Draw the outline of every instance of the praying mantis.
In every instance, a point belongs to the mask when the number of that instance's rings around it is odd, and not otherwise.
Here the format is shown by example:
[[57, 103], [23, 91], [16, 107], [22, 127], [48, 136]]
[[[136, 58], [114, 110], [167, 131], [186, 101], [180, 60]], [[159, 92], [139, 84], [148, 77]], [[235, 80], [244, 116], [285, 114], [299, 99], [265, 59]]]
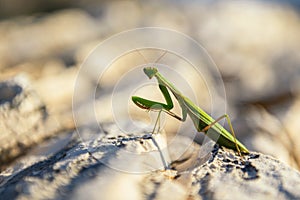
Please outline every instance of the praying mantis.
[[[192, 102], [189, 98], [185, 96], [170, 82], [161, 74], [159, 73], [157, 68], [153, 67], [145, 67], [143, 70], [149, 79], [156, 78], [159, 86], [159, 88], [165, 99], [166, 103], [158, 102], [146, 99], [136, 96], [131, 96], [132, 100], [138, 107], [142, 109], [155, 111], [159, 111], [158, 118], [159, 118], [162, 111], [173, 117], [178, 120], [185, 122], [188, 115], [193, 122], [194, 126], [198, 132], [202, 132], [221, 146], [231, 149], [238, 152], [239, 156], [249, 153], [248, 149], [240, 142], [236, 138], [229, 116], [225, 114], [215, 120], [208, 114], [203, 110]], [[171, 111], [174, 106], [169, 90], [171, 92], [178, 102], [182, 112], [182, 117], [179, 116]], [[226, 118], [230, 128], [231, 133], [217, 122], [224, 118]]]

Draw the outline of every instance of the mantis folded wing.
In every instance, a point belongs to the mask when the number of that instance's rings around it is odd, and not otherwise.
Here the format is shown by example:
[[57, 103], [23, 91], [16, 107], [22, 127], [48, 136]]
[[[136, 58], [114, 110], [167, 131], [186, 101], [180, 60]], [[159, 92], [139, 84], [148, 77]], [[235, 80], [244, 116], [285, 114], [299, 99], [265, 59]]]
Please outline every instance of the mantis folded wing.
[[[152, 110], [163, 111], [175, 118], [179, 120], [184, 122], [188, 115], [192, 120], [195, 127], [199, 132], [203, 132], [209, 137], [221, 146], [223, 146], [234, 150], [238, 152], [241, 157], [241, 153], [245, 154], [249, 153], [248, 149], [240, 142], [236, 139], [229, 117], [225, 114], [216, 120], [215, 120], [210, 116], [203, 110], [197, 106], [189, 99], [185, 96], [171, 83], [164, 77], [158, 72], [157, 68], [151, 67], [144, 68], [144, 72], [150, 79], [154, 77], [158, 80], [159, 88], [163, 95], [167, 103], [163, 103], [154, 101], [135, 96], [132, 96], [132, 101], [139, 107], [143, 109]], [[174, 107], [172, 99], [168, 90], [170, 90], [178, 102], [182, 110], [182, 117], [181, 117], [170, 111]], [[226, 118], [230, 127], [232, 134], [228, 132], [225, 128], [217, 122], [223, 118]]]

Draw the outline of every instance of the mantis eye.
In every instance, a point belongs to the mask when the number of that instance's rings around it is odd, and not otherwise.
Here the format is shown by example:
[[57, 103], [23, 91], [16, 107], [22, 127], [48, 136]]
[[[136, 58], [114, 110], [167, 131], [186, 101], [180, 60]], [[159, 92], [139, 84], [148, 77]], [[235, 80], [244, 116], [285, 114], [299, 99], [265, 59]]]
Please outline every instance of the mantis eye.
[[145, 67], [144, 69], [144, 73], [149, 77], [150, 80], [158, 71], [156, 68], [152, 67]]

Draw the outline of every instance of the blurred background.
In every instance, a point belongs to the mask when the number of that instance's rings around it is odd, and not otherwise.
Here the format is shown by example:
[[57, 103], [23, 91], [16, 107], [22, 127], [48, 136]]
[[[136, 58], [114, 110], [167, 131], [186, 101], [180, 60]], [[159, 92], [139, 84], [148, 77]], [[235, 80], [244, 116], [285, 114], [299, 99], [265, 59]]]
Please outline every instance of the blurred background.
[[[193, 38], [203, 46], [219, 68], [225, 87], [227, 98], [227, 112], [231, 117], [238, 138], [251, 150], [269, 154], [289, 164], [295, 168], [300, 170], [300, 146], [297, 141], [300, 140], [300, 28], [300, 1], [211, 1], [207, 0], [201, 1], [99, 1], [93, 0], [81, 1], [59, 0], [45, 1], [31, 0], [21, 3], [15, 0], [0, 0], [0, 80], [2, 81], [20, 74], [25, 74], [30, 80], [34, 88], [45, 104], [49, 113], [53, 116], [67, 128], [74, 127], [72, 116], [72, 99], [77, 73], [81, 64], [88, 54], [98, 43], [119, 32], [133, 28], [151, 26], [167, 28], [181, 32]], [[197, 88], [197, 81], [192, 84]], [[83, 96], [85, 89], [83, 85], [82, 90]], [[202, 108], [207, 107], [199, 102]]]

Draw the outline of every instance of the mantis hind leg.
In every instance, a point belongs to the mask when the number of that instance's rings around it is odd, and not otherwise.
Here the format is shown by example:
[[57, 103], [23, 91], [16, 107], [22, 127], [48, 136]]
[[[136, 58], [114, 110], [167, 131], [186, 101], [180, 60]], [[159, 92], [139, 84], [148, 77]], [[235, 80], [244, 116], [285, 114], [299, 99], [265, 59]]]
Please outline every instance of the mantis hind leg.
[[201, 130], [202, 131], [204, 132], [209, 130], [212, 126], [219, 122], [221, 119], [226, 118], [227, 121], [230, 128], [231, 133], [234, 138], [235, 145], [239, 155], [239, 156], [243, 157], [242, 156], [239, 146], [238, 147], [236, 136], [234, 131], [233, 128], [231, 121], [228, 115], [226, 114], [222, 115], [222, 116], [218, 118], [213, 122], [212, 123]]

